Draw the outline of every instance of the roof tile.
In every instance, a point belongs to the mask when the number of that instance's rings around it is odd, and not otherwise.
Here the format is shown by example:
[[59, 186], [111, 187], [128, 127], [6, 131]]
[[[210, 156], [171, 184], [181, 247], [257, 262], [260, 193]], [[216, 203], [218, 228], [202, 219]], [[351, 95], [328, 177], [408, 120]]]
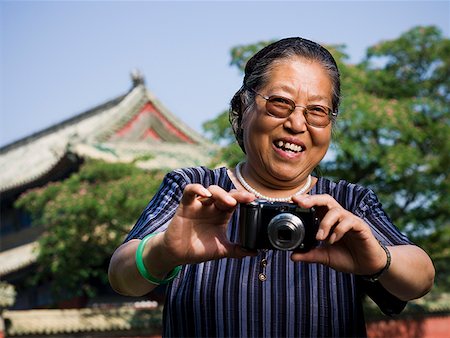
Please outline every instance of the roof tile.
[[147, 329], [153, 332], [160, 332], [161, 328], [162, 314], [162, 308], [158, 307], [153, 309], [142, 309], [126, 306], [117, 308], [99, 308], [67, 309], [61, 310], [57, 309], [41, 310], [3, 311], [3, 317], [8, 324], [6, 328], [7, 336], [13, 336], [37, 334], [56, 334], [110, 331], [119, 330], [125, 330]]

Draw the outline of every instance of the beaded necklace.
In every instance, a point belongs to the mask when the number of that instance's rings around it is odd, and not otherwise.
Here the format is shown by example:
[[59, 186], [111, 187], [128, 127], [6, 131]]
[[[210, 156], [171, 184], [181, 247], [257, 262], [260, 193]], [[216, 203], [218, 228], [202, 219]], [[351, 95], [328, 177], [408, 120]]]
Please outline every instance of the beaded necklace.
[[290, 202], [292, 199], [292, 197], [305, 193], [310, 187], [312, 180], [312, 179], [311, 175], [308, 175], [307, 181], [303, 187], [293, 195], [286, 197], [279, 198], [266, 196], [262, 194], [248, 184], [241, 174], [241, 166], [244, 162], [241, 162], [237, 164], [236, 169], [236, 176], [239, 181], [246, 190], [252, 193], [258, 198], [264, 199], [270, 202]]

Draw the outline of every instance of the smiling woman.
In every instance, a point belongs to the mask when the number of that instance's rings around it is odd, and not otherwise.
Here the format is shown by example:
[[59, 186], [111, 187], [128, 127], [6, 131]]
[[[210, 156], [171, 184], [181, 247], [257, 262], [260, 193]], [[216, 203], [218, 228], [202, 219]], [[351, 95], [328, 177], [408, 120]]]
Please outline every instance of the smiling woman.
[[432, 286], [434, 275], [432, 262], [423, 250], [414, 245], [392, 224], [372, 190], [345, 181], [333, 182], [324, 178], [312, 176], [313, 171], [328, 151], [332, 126], [338, 115], [340, 96], [340, 81], [338, 68], [331, 54], [317, 43], [300, 38], [287, 38], [273, 43], [255, 54], [247, 63], [243, 83], [231, 101], [230, 119], [237, 141], [246, 155], [246, 160], [235, 168], [182, 168], [167, 174], [158, 192], [148, 205], [122, 245], [114, 253], [110, 263], [109, 276], [112, 287], [121, 294], [139, 296], [147, 293], [160, 284], [168, 284], [164, 315], [164, 336], [201, 337], [228, 336], [245, 337], [366, 336], [362, 303], [363, 296], [368, 294], [386, 314], [400, 313], [408, 300], [424, 295]]
[[[326, 154], [331, 140], [331, 109], [322, 117], [324, 122], [319, 126], [310, 124], [310, 115], [308, 107], [319, 105], [327, 107], [332, 105], [332, 82], [324, 67], [317, 61], [312, 61], [302, 57], [294, 56], [278, 61], [270, 67], [270, 74], [266, 83], [259, 85], [259, 89], [266, 97], [284, 97], [292, 102], [297, 101], [303, 105], [295, 107], [289, 114], [273, 115], [280, 110], [274, 111], [265, 98], [258, 95], [254, 97], [255, 103], [255, 109], [243, 113], [241, 129], [243, 137], [242, 147], [247, 156], [247, 163], [244, 167], [244, 174], [252, 185], [266, 195], [271, 193], [278, 197], [290, 194], [303, 184], [309, 175]], [[275, 192], [271, 191], [272, 187], [277, 187]]]

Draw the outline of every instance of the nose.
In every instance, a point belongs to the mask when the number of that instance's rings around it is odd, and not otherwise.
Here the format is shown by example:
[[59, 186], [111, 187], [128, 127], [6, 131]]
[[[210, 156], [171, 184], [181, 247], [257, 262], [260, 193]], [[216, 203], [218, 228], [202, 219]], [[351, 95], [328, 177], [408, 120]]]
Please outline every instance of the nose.
[[302, 106], [296, 106], [293, 112], [289, 115], [285, 121], [284, 126], [285, 128], [290, 130], [293, 133], [302, 133], [306, 131], [307, 129], [307, 125], [305, 116], [305, 112], [306, 108]]

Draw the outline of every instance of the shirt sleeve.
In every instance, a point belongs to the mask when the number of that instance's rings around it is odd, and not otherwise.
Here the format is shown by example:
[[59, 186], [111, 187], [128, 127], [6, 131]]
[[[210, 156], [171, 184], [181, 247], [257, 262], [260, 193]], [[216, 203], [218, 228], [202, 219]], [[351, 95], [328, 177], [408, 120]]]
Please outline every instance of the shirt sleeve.
[[160, 186], [158, 191], [151, 200], [142, 213], [134, 226], [124, 241], [126, 242], [132, 239], [141, 239], [150, 233], [161, 232], [167, 228], [168, 223], [172, 218], [181, 200], [185, 186], [188, 183], [185, 178], [180, 172], [172, 171], [165, 176]]
[[[358, 211], [354, 212], [365, 221], [371, 228], [375, 237], [382, 243], [387, 246], [392, 245], [402, 245], [413, 244], [392, 222], [383, 209], [381, 204], [373, 191], [367, 189], [366, 192], [359, 205]], [[365, 292], [379, 307], [381, 311], [387, 315], [392, 315], [400, 313], [405, 307], [407, 302], [399, 299], [390, 293], [378, 282], [370, 282], [358, 277]]]
[[380, 202], [375, 194], [372, 190], [367, 189], [363, 198], [359, 205], [359, 210], [356, 214], [363, 219], [371, 228], [376, 238], [385, 245], [400, 245], [413, 244], [392, 222], [388, 215], [384, 211]]

